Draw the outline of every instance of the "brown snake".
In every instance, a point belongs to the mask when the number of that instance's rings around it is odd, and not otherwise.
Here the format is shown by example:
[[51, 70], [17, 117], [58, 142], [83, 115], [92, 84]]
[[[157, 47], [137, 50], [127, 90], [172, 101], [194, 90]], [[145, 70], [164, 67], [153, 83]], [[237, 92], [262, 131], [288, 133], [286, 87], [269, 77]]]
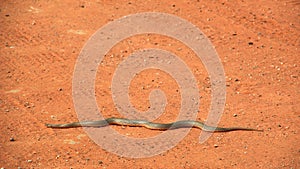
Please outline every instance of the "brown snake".
[[122, 118], [118, 118], [112, 117], [113, 118], [108, 118], [104, 120], [96, 121], [88, 121], [76, 122], [64, 124], [44, 124], [49, 128], [64, 128], [85, 127], [104, 127], [110, 125], [134, 126], [140, 127], [144, 127], [149, 129], [158, 130], [176, 129], [181, 128], [190, 128], [192, 127], [201, 129], [205, 131], [212, 132], [226, 132], [239, 130], [250, 131], [264, 131], [262, 130], [254, 129], [252, 128], [234, 127], [225, 128], [221, 127], [215, 127], [209, 126], [199, 121], [186, 120], [178, 121], [171, 123], [157, 123], [151, 122], [144, 120], [134, 120]]

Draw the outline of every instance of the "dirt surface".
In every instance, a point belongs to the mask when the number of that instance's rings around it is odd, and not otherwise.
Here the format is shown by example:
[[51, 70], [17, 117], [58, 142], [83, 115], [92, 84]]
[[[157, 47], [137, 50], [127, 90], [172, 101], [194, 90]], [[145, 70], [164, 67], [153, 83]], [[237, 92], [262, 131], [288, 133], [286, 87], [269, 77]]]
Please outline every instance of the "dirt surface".
[[[300, 31], [299, 2], [295, 1], [175, 1], [70, 1], [37, 1], [2, 1], [0, 8], [1, 33], [0, 38], [1, 65], [0, 132], [0, 167], [9, 168], [157, 168], [300, 168], [299, 130], [300, 124], [300, 88], [299, 84], [300, 66], [299, 59]], [[162, 12], [176, 15], [187, 20], [200, 28], [215, 46], [224, 67], [226, 75], [226, 105], [219, 126], [241, 126], [261, 129], [265, 132], [243, 132], [215, 133], [203, 144], [199, 144], [200, 129], [192, 129], [186, 137], [173, 148], [161, 154], [147, 158], [136, 159], [122, 157], [104, 150], [90, 139], [82, 128], [56, 130], [45, 127], [44, 123], [64, 123], [78, 121], [72, 99], [72, 81], [75, 64], [81, 50], [90, 37], [101, 27], [109, 22], [126, 15], [149, 11]], [[103, 74], [97, 75], [96, 92], [98, 106], [105, 117], [121, 117], [113, 104], [110, 89], [112, 75], [118, 64], [134, 51], [148, 47], [164, 49], [177, 54], [189, 66], [197, 80], [201, 97], [199, 107], [198, 120], [205, 120], [210, 106], [210, 82], [203, 64], [189, 48], [176, 40], [158, 35], [145, 34], [128, 38], [114, 46], [97, 70]], [[174, 79], [160, 70], [145, 70], [137, 75], [132, 81], [129, 92], [131, 102], [138, 110], [145, 111], [150, 106], [148, 96], [151, 90], [159, 88], [164, 91], [168, 101], [164, 114], [157, 120], [161, 122], [169, 122], [175, 119], [180, 108], [180, 95]], [[114, 126], [117, 131], [131, 137], [143, 137], [159, 135], [162, 131], [154, 131], [143, 128]]]

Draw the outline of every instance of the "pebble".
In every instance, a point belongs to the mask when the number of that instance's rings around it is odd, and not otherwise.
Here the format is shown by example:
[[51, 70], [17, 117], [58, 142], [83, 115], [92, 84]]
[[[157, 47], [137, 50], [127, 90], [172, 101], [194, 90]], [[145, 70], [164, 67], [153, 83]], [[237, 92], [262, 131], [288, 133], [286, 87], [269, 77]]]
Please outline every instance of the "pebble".
[[25, 102], [24, 105], [25, 107], [30, 108], [30, 106], [29, 102]]
[[15, 140], [12, 136], [10, 139], [11, 142], [15, 141]]
[[214, 144], [214, 147], [217, 148], [219, 146], [216, 144]]

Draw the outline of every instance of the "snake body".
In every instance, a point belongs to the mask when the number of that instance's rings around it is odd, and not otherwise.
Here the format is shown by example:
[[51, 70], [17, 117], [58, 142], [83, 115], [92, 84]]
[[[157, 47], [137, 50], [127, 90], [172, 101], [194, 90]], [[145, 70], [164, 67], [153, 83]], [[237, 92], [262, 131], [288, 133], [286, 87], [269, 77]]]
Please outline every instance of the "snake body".
[[171, 129], [186, 128], [190, 128], [192, 127], [201, 129], [205, 131], [212, 132], [226, 132], [239, 130], [250, 131], [263, 131], [261, 130], [251, 128], [235, 127], [224, 128], [222, 127], [217, 127], [209, 126], [199, 121], [186, 120], [178, 121], [170, 123], [157, 123], [151, 122], [144, 120], [135, 120], [123, 118], [119, 118], [111, 117], [113, 118], [108, 118], [104, 120], [94, 121], [88, 121], [76, 122], [64, 124], [44, 124], [49, 128], [64, 128], [85, 127], [104, 127], [109, 125], [113, 125], [130, 126], [143, 127], [154, 130], [166, 130]]

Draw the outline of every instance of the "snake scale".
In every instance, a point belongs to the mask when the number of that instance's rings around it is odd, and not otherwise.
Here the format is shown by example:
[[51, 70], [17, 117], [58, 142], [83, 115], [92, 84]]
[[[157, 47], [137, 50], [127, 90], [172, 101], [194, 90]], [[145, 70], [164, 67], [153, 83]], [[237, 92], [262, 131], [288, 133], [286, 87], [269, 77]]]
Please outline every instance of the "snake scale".
[[108, 118], [104, 120], [94, 121], [88, 121], [76, 122], [64, 124], [44, 124], [49, 128], [64, 128], [85, 127], [104, 127], [109, 125], [113, 125], [130, 126], [143, 127], [154, 130], [166, 130], [171, 129], [186, 128], [190, 128], [192, 127], [201, 129], [208, 132], [226, 132], [239, 130], [248, 131], [264, 131], [262, 130], [255, 129], [251, 128], [235, 127], [222, 128], [224, 127], [215, 127], [209, 126], [199, 121], [186, 120], [178, 121], [170, 123], [157, 123], [151, 122], [144, 120], [136, 120], [123, 118], [119, 118], [111, 117], [113, 118]]

